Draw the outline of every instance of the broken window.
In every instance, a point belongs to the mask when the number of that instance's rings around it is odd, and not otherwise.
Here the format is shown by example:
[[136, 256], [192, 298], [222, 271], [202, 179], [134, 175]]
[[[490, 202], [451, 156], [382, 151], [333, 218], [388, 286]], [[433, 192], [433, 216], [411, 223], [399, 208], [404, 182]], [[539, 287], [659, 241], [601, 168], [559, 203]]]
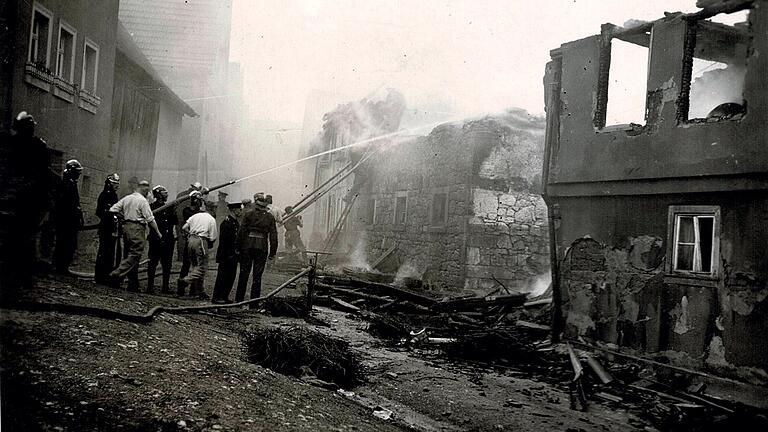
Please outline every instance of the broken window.
[[399, 224], [402, 225], [406, 224], [407, 218], [407, 194], [404, 192], [399, 192], [396, 199], [395, 212], [395, 224]]
[[443, 192], [440, 192], [433, 194], [432, 204], [431, 221], [432, 225], [442, 225], [446, 223], [447, 217], [447, 193]]
[[58, 77], [68, 82], [73, 82], [74, 78], [75, 47], [76, 33], [72, 27], [60, 21], [57, 49], [56, 62], [56, 67], [55, 72]]
[[49, 49], [52, 14], [41, 6], [35, 3], [33, 7], [32, 23], [30, 30], [30, 39], [28, 57], [28, 62], [38, 67], [38, 69], [47, 69], [49, 66]]
[[[645, 46], [616, 38], [612, 38], [611, 43], [610, 65], [608, 75], [608, 84], [605, 125], [613, 125], [645, 124], [645, 112], [646, 102], [649, 49]], [[650, 36], [643, 33], [634, 37], [644, 40], [649, 40]]]
[[750, 30], [748, 22], [749, 10], [743, 10], [738, 12], [717, 15], [709, 19], [697, 21], [691, 24], [693, 28], [689, 35], [690, 41], [692, 61], [684, 63], [689, 66], [685, 72], [690, 79], [690, 89], [688, 95], [688, 108], [687, 119], [727, 120], [741, 117], [746, 111], [746, 105], [743, 97], [750, 37]]
[[672, 250], [670, 271], [674, 273], [683, 273], [703, 275], [717, 275], [717, 258], [719, 254], [719, 208], [708, 206], [692, 206], [684, 207], [672, 206], [670, 210]]

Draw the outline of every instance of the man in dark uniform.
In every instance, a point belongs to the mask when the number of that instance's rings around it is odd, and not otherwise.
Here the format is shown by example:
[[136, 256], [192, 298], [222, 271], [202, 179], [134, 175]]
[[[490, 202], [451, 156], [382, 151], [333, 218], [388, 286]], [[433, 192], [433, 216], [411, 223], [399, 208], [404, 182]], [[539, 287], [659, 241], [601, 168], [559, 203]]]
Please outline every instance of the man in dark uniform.
[[[253, 280], [251, 288], [250, 299], [261, 297], [261, 283], [262, 275], [266, 265], [267, 259], [273, 259], [277, 251], [278, 245], [278, 240], [276, 222], [274, 217], [269, 211], [267, 199], [263, 194], [255, 194], [254, 199], [254, 208], [245, 215], [238, 234], [238, 245], [240, 256], [240, 272], [235, 301], [239, 302], [244, 300], [246, 288], [252, 267], [253, 269]], [[251, 303], [251, 308], [256, 307]]]
[[95, 283], [106, 284], [110, 283], [109, 274], [116, 268], [115, 257], [116, 246], [118, 235], [118, 220], [115, 214], [108, 211], [118, 200], [117, 190], [119, 189], [120, 179], [118, 174], [114, 173], [107, 176], [103, 190], [97, 198], [96, 214], [100, 221], [98, 229], [99, 246], [96, 259], [95, 274]]
[[67, 162], [63, 173], [62, 184], [58, 194], [55, 209], [55, 218], [56, 240], [54, 255], [54, 264], [57, 271], [64, 274], [69, 274], [69, 268], [74, 258], [77, 247], [79, 230], [84, 224], [83, 215], [80, 204], [80, 200], [77, 182], [83, 169], [79, 161], [72, 159]]
[[[170, 208], [158, 214], [155, 214], [155, 220], [162, 235], [162, 239], [160, 239], [151, 231], [148, 236], [149, 248], [148, 254], [149, 258], [147, 273], [147, 293], [152, 293], [154, 289], [154, 285], [155, 273], [159, 262], [162, 268], [162, 284], [161, 293], [166, 294], [170, 293], [169, 286], [175, 241], [174, 231], [177, 224], [176, 212], [174, 208]], [[168, 197], [168, 191], [163, 185], [157, 185], [151, 190], [155, 200], [150, 206], [153, 211], [164, 205], [167, 201]]]
[[3, 151], [6, 158], [4, 170], [0, 177], [0, 184], [7, 198], [13, 196], [11, 212], [2, 216], [0, 227], [4, 241], [0, 241], [0, 283], [2, 300], [12, 300], [13, 294], [8, 290], [33, 286], [37, 265], [36, 239], [42, 223], [52, 206], [53, 192], [61, 178], [50, 170], [50, 155], [45, 141], [35, 135], [36, 122], [33, 117], [23, 110], [12, 122], [12, 136], [0, 140], [2, 144], [9, 144]]
[[[182, 209], [182, 218], [180, 222], [183, 226], [190, 217], [204, 210], [202, 207], [202, 193], [196, 190], [189, 193], [190, 199], [189, 205]], [[177, 285], [177, 296], [184, 296], [187, 285], [183, 280], [189, 273], [191, 263], [191, 259], [185, 246], [182, 256], [182, 264]], [[179, 244], [183, 242], [186, 247], [188, 236], [189, 235], [182, 230], [180, 230]]]
[[219, 234], [219, 242], [216, 255], [216, 260], [218, 264], [218, 270], [212, 298], [213, 303], [221, 304], [230, 302], [229, 296], [235, 280], [239, 258], [237, 247], [237, 235], [239, 228], [239, 220], [242, 206], [241, 202], [240, 203], [228, 204], [229, 213], [220, 225]]

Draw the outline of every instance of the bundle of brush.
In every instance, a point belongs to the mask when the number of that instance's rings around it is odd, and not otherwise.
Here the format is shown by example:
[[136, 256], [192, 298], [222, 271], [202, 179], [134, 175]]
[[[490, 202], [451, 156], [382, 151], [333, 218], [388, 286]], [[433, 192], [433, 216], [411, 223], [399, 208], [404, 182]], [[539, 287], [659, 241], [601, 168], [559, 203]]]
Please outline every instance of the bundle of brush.
[[349, 388], [362, 382], [364, 375], [363, 366], [357, 353], [351, 350], [347, 342], [327, 336], [319, 332], [296, 326], [279, 327], [275, 326], [253, 326], [243, 331], [241, 336], [243, 349], [249, 361], [261, 365], [279, 373], [298, 377], [302, 376], [302, 367], [306, 366], [321, 380], [334, 383], [342, 387]]
[[285, 297], [272, 297], [266, 300], [261, 304], [262, 308], [266, 310], [269, 315], [274, 316], [279, 316], [297, 318], [303, 318], [307, 316], [309, 312], [308, 304], [305, 297], [293, 296], [289, 296]]
[[494, 328], [471, 330], [456, 337], [456, 341], [446, 346], [446, 353], [455, 357], [476, 360], [484, 360], [491, 359], [508, 360], [518, 363], [523, 363], [527, 360], [533, 360], [537, 354], [534, 347], [530, 342], [527, 334], [513, 327], [500, 327]]

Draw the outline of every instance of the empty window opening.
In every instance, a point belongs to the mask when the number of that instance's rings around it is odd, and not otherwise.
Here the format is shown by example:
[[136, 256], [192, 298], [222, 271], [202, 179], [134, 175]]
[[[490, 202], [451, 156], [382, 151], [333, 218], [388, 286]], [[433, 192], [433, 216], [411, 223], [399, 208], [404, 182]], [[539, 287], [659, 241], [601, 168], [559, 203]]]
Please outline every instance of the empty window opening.
[[432, 225], [441, 225], [445, 223], [447, 218], [447, 193], [436, 193], [433, 195], [432, 206], [432, 215], [431, 219]]
[[87, 40], [84, 46], [82, 80], [81, 86], [83, 90], [95, 95], [97, 87], [98, 65], [99, 49], [97, 45]]
[[30, 40], [28, 58], [28, 62], [35, 65], [39, 69], [48, 69], [49, 65], [49, 50], [51, 23], [51, 14], [39, 5], [35, 4], [33, 8], [32, 24], [30, 31]]
[[55, 71], [57, 76], [71, 83], [74, 78], [75, 47], [76, 33], [71, 27], [61, 23], [59, 29]]
[[709, 19], [696, 22], [695, 37], [692, 64], [690, 72], [691, 82], [689, 96], [688, 119], [725, 120], [739, 118], [747, 111], [743, 95], [747, 67], [750, 33], [748, 21], [749, 11], [745, 10], [728, 14], [721, 14]]
[[395, 214], [395, 223], [402, 225], [406, 224], [407, 218], [407, 196], [403, 194], [399, 194], [396, 199]]
[[611, 55], [608, 82], [608, 91], [606, 111], [606, 125], [645, 124], [645, 118], [649, 50], [647, 47], [614, 38], [611, 42]]

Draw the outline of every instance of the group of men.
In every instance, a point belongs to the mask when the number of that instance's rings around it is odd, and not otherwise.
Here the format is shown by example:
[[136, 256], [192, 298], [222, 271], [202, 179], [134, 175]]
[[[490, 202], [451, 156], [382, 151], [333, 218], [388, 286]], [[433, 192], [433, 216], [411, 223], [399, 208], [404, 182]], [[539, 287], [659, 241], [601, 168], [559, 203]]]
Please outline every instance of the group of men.
[[[218, 230], [214, 217], [206, 211], [203, 197], [208, 191], [197, 182], [178, 194], [176, 202], [168, 203], [169, 192], [162, 184], [151, 188], [152, 204], [148, 200], [151, 184], [145, 180], [132, 183], [133, 192], [119, 199], [120, 175], [114, 173], [107, 176], [96, 204], [99, 243], [94, 276], [96, 283], [119, 287], [126, 278], [128, 291], [139, 292], [139, 268], [144, 250], [148, 242], [147, 293], [154, 293], [157, 267], [162, 269], [160, 293], [171, 294], [170, 280], [174, 249], [177, 244], [182, 264], [175, 295], [184, 296], [188, 287], [190, 296], [207, 299], [203, 285], [208, 265], [208, 256], [217, 238], [220, 242], [215, 256], [219, 267], [212, 298], [214, 303], [228, 303], [239, 266], [240, 271], [234, 300], [241, 303], [245, 298], [249, 280], [253, 272], [250, 299], [261, 296], [261, 281], [267, 260], [274, 259], [278, 247], [277, 224], [281, 216], [271, 202], [271, 196], [255, 193], [253, 201], [228, 205], [228, 214]], [[29, 266], [35, 261], [34, 239], [47, 214], [53, 213], [56, 237], [53, 264], [57, 271], [68, 274], [77, 248], [78, 232], [84, 227], [84, 221], [77, 184], [83, 168], [79, 161], [73, 159], [66, 162], [62, 176], [51, 175], [46, 143], [34, 135], [36, 123], [31, 115], [21, 112], [13, 122], [12, 149], [18, 161], [25, 161], [14, 174], [21, 184], [16, 218], [20, 229], [12, 235], [23, 251], [16, 260], [10, 250], [4, 250], [6, 262]], [[286, 227], [286, 241], [293, 248], [303, 250], [298, 229], [301, 225], [301, 217], [294, 217]], [[36, 201], [24, 200], [36, 194], [40, 196], [49, 194], [52, 207]], [[21, 266], [19, 270], [28, 270], [29, 278], [18, 278], [19, 285], [29, 285], [34, 269]], [[189, 196], [187, 205], [180, 199]]]

